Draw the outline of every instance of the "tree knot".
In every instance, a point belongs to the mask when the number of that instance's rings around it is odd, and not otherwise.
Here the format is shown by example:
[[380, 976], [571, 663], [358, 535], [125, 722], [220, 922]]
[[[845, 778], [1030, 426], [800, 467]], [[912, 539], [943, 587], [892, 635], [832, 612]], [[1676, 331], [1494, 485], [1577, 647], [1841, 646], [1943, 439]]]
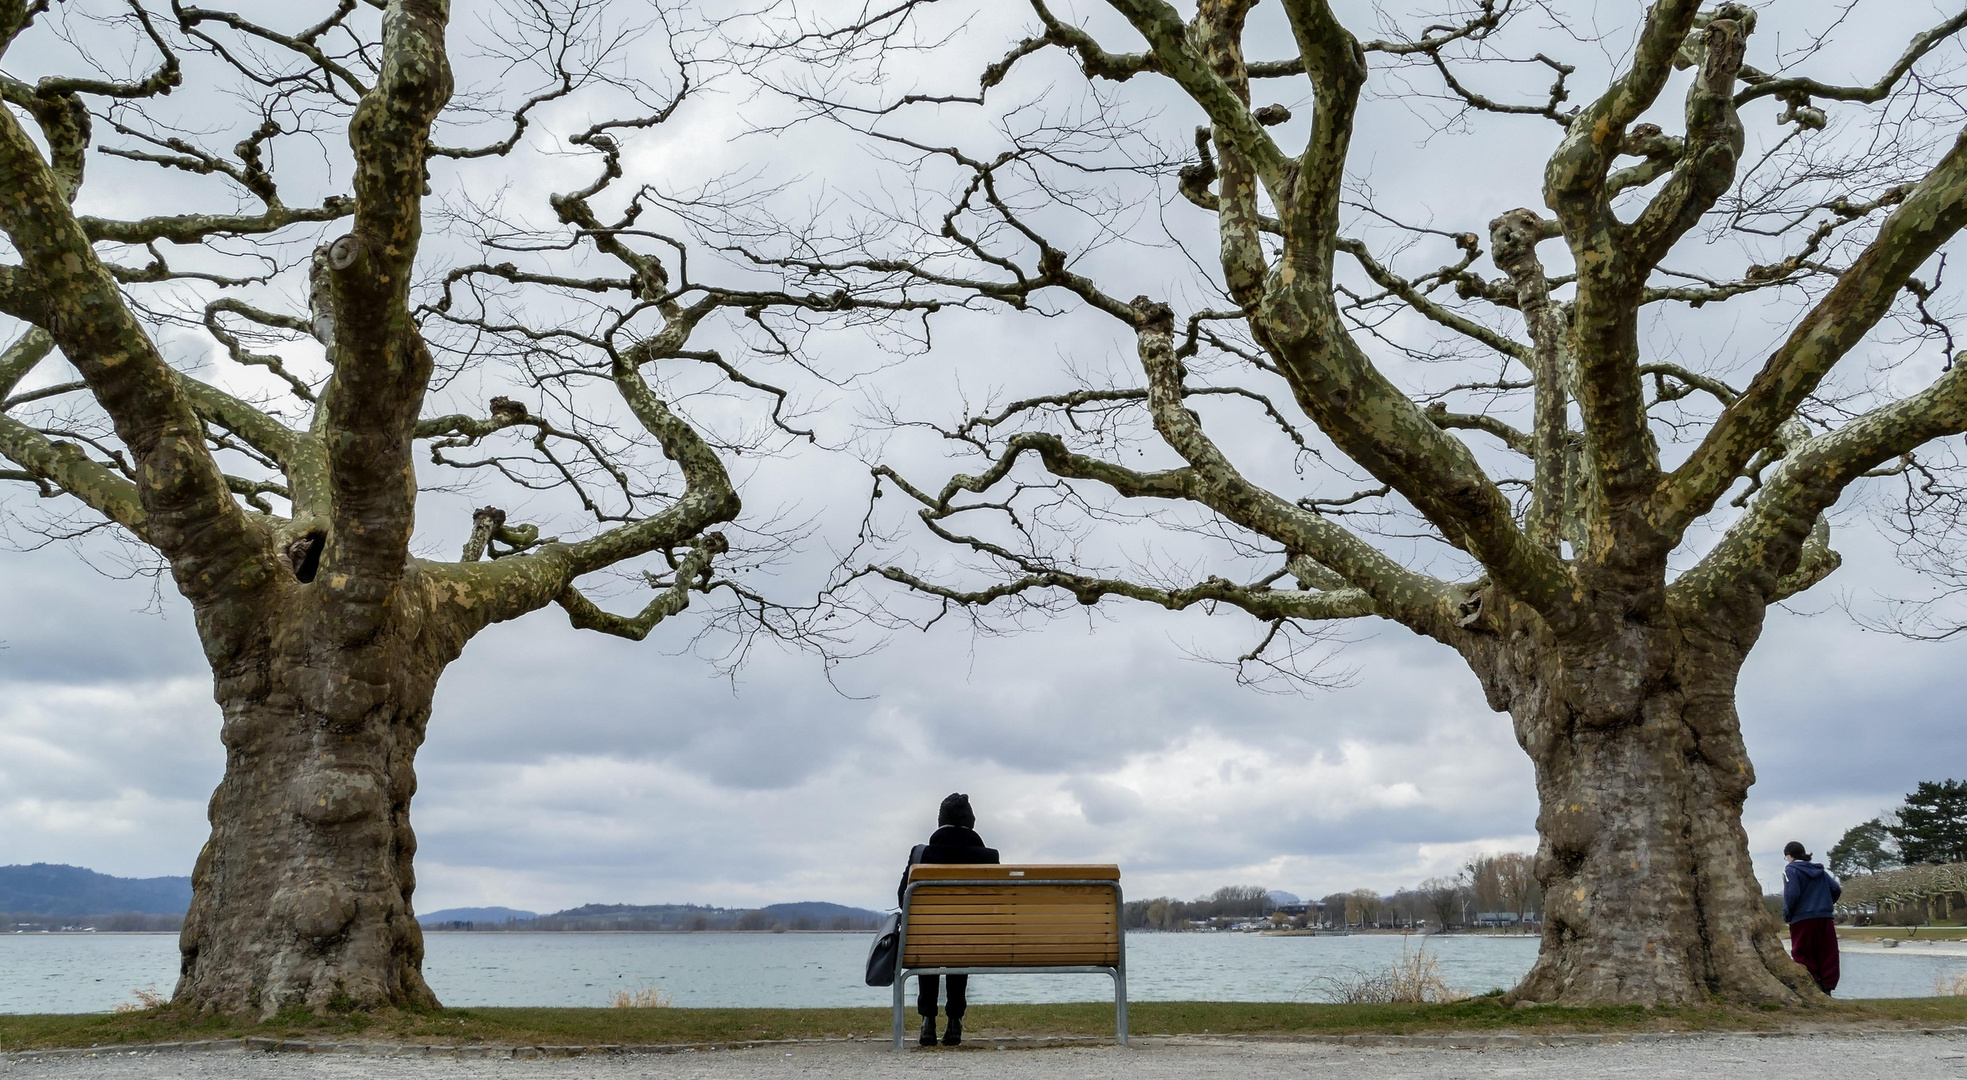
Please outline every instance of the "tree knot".
[[1292, 117], [1291, 110], [1280, 104], [1269, 104], [1254, 111], [1253, 116], [1259, 124], [1268, 127], [1278, 126], [1288, 122]]
[[490, 411], [495, 419], [505, 424], [515, 424], [525, 421], [528, 417], [528, 411], [525, 405], [513, 399], [502, 396], [494, 396], [490, 402]]
[[326, 261], [329, 268], [337, 273], [352, 270], [363, 258], [366, 252], [366, 242], [355, 233], [348, 233], [330, 243], [327, 253]]
[[1137, 327], [1145, 331], [1172, 334], [1174, 326], [1174, 313], [1169, 305], [1156, 301], [1142, 294], [1131, 301], [1130, 306], [1136, 318]]
[[1499, 267], [1512, 274], [1528, 268], [1530, 262], [1534, 260], [1534, 250], [1537, 243], [1557, 235], [1558, 229], [1555, 223], [1543, 218], [1533, 210], [1526, 208], [1517, 208], [1497, 217], [1490, 222], [1492, 257]]

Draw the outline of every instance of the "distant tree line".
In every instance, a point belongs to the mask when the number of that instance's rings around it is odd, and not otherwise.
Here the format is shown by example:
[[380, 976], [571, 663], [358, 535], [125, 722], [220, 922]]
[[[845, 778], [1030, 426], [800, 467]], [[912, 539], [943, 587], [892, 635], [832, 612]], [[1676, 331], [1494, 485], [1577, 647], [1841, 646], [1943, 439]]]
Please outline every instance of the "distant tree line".
[[1926, 864], [1967, 863], [1967, 780], [1921, 781], [1897, 808], [1849, 829], [1828, 854], [1831, 871], [1840, 876], [1879, 872], [1906, 866]]
[[1264, 918], [1277, 907], [1263, 886], [1225, 886], [1206, 896], [1188, 902], [1165, 897], [1127, 902], [1123, 911], [1123, 925], [1129, 929], [1183, 930], [1196, 926]]
[[1967, 865], [1967, 780], [1921, 781], [1896, 808], [1851, 828], [1827, 853], [1832, 873], [1851, 880], [1842, 906], [1861, 922], [1912, 925], [1953, 918], [1955, 908], [1967, 903], [1967, 892], [1958, 887], [1965, 874], [1934, 869]]
[[89, 915], [53, 915], [42, 913], [0, 913], [0, 927], [7, 932], [29, 933], [90, 930], [101, 932], [176, 932], [182, 930], [183, 914], [166, 914], [121, 912]]
[[1164, 897], [1127, 902], [1122, 921], [1127, 929], [1174, 930], [1212, 929], [1264, 920], [1279, 928], [1435, 930], [1534, 924], [1542, 920], [1543, 895], [1534, 873], [1534, 856], [1520, 853], [1480, 854], [1453, 876], [1428, 878], [1417, 886], [1383, 894], [1367, 888], [1333, 893], [1308, 903], [1279, 905], [1272, 900], [1269, 889], [1259, 886], [1225, 886], [1206, 896], [1187, 901]]
[[873, 930], [880, 919], [876, 913], [854, 909], [827, 911], [820, 905], [788, 904], [756, 909], [734, 909], [691, 904], [651, 905], [590, 904], [535, 918], [497, 921], [457, 920], [425, 924], [425, 930], [489, 932], [756, 932], [821, 931], [863, 932]]

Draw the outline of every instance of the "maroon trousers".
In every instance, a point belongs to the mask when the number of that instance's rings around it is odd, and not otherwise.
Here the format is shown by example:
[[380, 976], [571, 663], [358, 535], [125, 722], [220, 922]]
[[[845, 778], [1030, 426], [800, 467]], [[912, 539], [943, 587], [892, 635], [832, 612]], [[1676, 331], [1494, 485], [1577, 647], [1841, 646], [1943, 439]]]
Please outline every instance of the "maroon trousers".
[[1800, 920], [1789, 925], [1792, 958], [1805, 967], [1822, 990], [1828, 994], [1836, 989], [1840, 976], [1840, 963], [1834, 920], [1827, 917]]

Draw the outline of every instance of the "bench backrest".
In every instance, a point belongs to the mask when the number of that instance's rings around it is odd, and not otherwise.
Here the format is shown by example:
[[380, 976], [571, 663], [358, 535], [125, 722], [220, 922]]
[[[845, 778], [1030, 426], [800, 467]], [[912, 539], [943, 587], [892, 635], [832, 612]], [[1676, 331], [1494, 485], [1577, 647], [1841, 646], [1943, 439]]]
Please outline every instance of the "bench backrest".
[[1121, 951], [1119, 867], [1111, 865], [928, 865], [911, 866], [902, 966], [911, 967], [1118, 965]]

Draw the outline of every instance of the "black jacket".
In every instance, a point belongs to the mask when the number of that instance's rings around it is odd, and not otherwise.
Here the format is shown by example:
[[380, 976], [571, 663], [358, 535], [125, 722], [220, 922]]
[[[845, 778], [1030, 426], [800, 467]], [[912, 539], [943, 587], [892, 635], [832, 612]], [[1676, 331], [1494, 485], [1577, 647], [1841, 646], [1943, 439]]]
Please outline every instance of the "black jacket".
[[908, 868], [918, 864], [996, 864], [1000, 861], [998, 851], [986, 846], [975, 829], [958, 826], [942, 826], [933, 833], [928, 844], [914, 846], [898, 886], [898, 907], [902, 906], [908, 882]]

